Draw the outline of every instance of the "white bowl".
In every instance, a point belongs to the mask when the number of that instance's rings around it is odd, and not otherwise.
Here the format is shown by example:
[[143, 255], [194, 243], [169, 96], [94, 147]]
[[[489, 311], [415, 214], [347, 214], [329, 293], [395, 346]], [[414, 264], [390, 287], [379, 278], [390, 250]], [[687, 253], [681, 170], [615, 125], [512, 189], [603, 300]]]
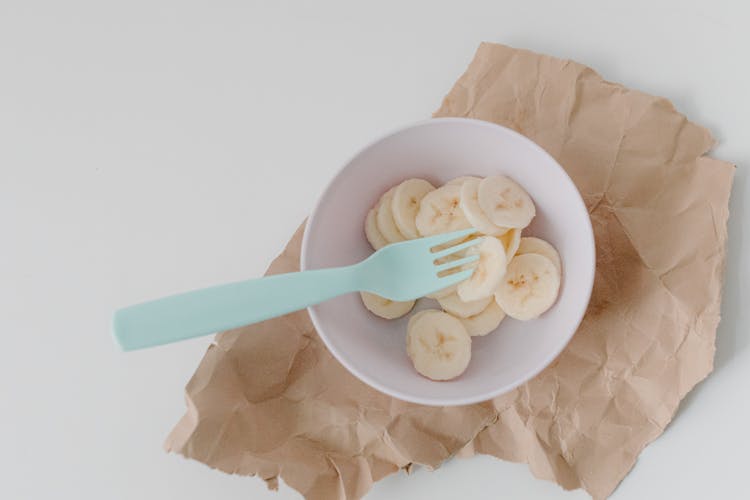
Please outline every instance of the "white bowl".
[[[350, 372], [374, 388], [399, 399], [429, 405], [461, 405], [487, 400], [511, 390], [535, 376], [559, 354], [574, 334], [587, 308], [594, 279], [595, 261], [594, 239], [588, 212], [576, 187], [558, 163], [538, 145], [514, 131], [488, 122], [457, 118], [428, 120], [399, 130], [372, 143], [345, 165], [327, 187], [308, 221], [302, 246], [301, 265], [303, 270], [347, 265], [360, 261], [372, 253], [363, 231], [365, 215], [387, 189], [408, 178], [425, 178], [437, 186], [461, 175], [487, 176], [504, 173], [518, 182], [528, 191], [536, 204], [537, 216], [523, 234], [538, 236], [552, 243], [559, 250], [563, 265], [563, 279], [559, 297], [555, 305], [539, 319], [523, 322], [506, 318], [494, 333], [472, 339], [472, 358], [467, 370], [459, 378], [441, 383], [418, 375], [407, 355], [405, 345], [406, 325], [410, 314], [398, 320], [382, 320], [365, 310], [358, 294], [349, 294], [309, 308], [313, 324], [330, 351]], [[421, 299], [415, 309], [440, 308], [434, 300]]]

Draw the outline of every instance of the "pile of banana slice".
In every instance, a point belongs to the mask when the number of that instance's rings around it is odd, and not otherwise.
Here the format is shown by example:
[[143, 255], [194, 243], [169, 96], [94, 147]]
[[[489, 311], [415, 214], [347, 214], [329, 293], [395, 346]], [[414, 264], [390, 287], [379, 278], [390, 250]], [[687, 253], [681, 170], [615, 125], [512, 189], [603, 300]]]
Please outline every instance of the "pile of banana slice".
[[[479, 254], [478, 262], [469, 265], [476, 269], [468, 280], [426, 296], [439, 302], [440, 309], [421, 310], [410, 318], [407, 329], [407, 352], [418, 372], [433, 380], [447, 380], [457, 377], [465, 371], [471, 359], [471, 336], [485, 336], [496, 330], [506, 316], [519, 320], [529, 320], [539, 317], [556, 302], [561, 282], [562, 264], [558, 252], [551, 244], [537, 237], [521, 237], [521, 231], [528, 226], [537, 213], [532, 199], [522, 187], [507, 176], [498, 175], [484, 178], [469, 176], [459, 177], [438, 188], [423, 179], [408, 179], [387, 191], [369, 212], [365, 222], [365, 236], [375, 250], [392, 243], [464, 229], [474, 228], [476, 232], [467, 238], [482, 238], [481, 242], [467, 250], [464, 255]], [[416, 301], [396, 302], [362, 291], [362, 300], [367, 309], [381, 318], [394, 319], [404, 316], [412, 310]], [[446, 262], [459, 259], [463, 255], [452, 255]]]

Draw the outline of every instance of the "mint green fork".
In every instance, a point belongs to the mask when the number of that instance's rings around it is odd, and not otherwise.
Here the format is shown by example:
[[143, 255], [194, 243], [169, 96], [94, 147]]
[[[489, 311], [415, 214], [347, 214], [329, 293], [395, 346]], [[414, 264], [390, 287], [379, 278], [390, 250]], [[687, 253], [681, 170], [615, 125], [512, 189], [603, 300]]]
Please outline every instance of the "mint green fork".
[[434, 260], [448, 256], [477, 244], [479, 239], [462, 242], [438, 251], [433, 251], [434, 247], [458, 241], [473, 233], [473, 228], [435, 236], [392, 244], [382, 248], [360, 263], [349, 266], [276, 275], [197, 290], [123, 308], [115, 312], [113, 323], [114, 336], [123, 350], [132, 350], [170, 343], [262, 321], [311, 306], [343, 294], [358, 291], [366, 291], [397, 301], [413, 300], [455, 284], [470, 277], [474, 269], [465, 270], [441, 277], [437, 274], [475, 261], [480, 257], [473, 255], [437, 265]]

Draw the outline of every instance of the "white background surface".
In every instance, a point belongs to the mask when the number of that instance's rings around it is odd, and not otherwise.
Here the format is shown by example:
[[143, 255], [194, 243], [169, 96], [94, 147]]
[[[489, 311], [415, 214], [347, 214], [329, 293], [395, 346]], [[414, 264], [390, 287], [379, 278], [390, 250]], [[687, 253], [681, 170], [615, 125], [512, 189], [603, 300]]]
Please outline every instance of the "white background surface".
[[[300, 496], [283, 484], [279, 493], [267, 492], [261, 480], [229, 476], [161, 450], [162, 441], [184, 411], [182, 390], [211, 340], [207, 338], [125, 355], [117, 351], [109, 335], [110, 314], [116, 307], [178, 291], [260, 275], [310, 209], [327, 181], [347, 158], [373, 137], [397, 126], [429, 116], [465, 68], [480, 40], [496, 41], [574, 59], [592, 66], [608, 79], [671, 98], [690, 118], [712, 128], [720, 142], [714, 156], [739, 163], [731, 205], [730, 243], [722, 321], [717, 342], [716, 371], [689, 396], [665, 434], [646, 449], [613, 498], [740, 498], [746, 494], [750, 364], [747, 255], [750, 110], [748, 7], [746, 2], [467, 1], [451, 3], [392, 1], [212, 1], [42, 2], [0, 0], [0, 331], [3, 341], [0, 353], [0, 497], [11, 499], [286, 499]], [[587, 498], [583, 491], [564, 492], [554, 484], [534, 479], [525, 466], [481, 457], [454, 461], [435, 472], [393, 475], [375, 486], [368, 499]]]

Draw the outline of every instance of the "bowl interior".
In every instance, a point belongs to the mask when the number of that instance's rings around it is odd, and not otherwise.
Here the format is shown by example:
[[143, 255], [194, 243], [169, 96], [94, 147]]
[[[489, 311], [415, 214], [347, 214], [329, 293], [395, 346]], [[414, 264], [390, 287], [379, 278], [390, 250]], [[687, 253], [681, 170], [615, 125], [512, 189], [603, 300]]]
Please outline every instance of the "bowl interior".
[[[457, 176], [505, 174], [517, 181], [528, 191], [536, 204], [537, 216], [523, 234], [538, 236], [552, 243], [559, 251], [563, 264], [563, 279], [558, 302], [539, 319], [522, 323], [507, 317], [496, 331], [487, 336], [473, 338], [471, 363], [465, 373], [452, 381], [436, 382], [420, 376], [414, 369], [405, 351], [406, 326], [409, 316], [389, 321], [374, 316], [364, 308], [358, 294], [349, 294], [310, 308], [311, 317], [321, 337], [338, 360], [362, 380], [381, 391], [403, 400], [435, 405], [465, 404], [486, 400], [514, 388], [537, 374], [559, 354], [574, 333], [587, 307], [594, 275], [594, 249], [592, 229], [586, 208], [575, 186], [555, 160], [531, 141], [508, 129], [485, 122], [463, 119], [434, 119], [406, 128], [373, 143], [351, 160], [329, 184], [308, 222], [302, 250], [302, 269], [311, 269], [352, 264], [373, 253], [363, 233], [365, 216], [384, 191], [403, 180], [414, 177], [425, 178], [437, 186]], [[422, 298], [414, 309], [439, 308], [436, 301]]]

